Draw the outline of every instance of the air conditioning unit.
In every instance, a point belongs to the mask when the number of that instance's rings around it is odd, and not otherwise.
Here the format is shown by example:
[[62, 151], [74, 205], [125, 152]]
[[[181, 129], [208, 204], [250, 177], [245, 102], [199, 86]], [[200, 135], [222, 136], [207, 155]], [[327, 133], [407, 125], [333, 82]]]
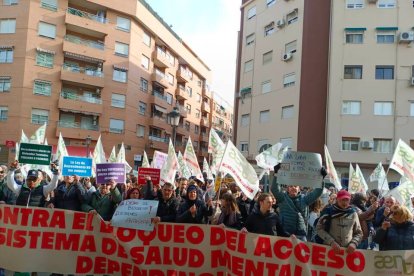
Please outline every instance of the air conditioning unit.
[[288, 60], [292, 59], [292, 54], [290, 53], [286, 53], [282, 56], [282, 60], [284, 61], [288, 61]]
[[282, 28], [285, 24], [285, 20], [283, 19], [281, 19], [277, 21], [276, 24], [277, 27]]
[[361, 141], [361, 148], [364, 149], [372, 149], [374, 147], [374, 143], [371, 141]]
[[412, 77], [411, 80], [411, 86], [414, 86], [414, 77]]
[[368, 3], [376, 3], [378, 1], [376, 0], [368, 0]]
[[413, 31], [410, 31], [406, 32], [401, 32], [399, 38], [399, 42], [413, 42], [414, 40], [414, 33]]

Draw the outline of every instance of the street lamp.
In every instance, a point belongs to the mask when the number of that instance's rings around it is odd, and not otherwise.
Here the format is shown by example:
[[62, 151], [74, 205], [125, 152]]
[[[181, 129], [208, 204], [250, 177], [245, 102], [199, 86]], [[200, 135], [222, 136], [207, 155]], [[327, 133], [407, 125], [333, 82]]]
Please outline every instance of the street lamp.
[[86, 151], [86, 157], [89, 158], [89, 146], [91, 143], [92, 138], [91, 137], [89, 134], [85, 139], [86, 149], [87, 153]]
[[172, 111], [167, 114], [168, 124], [172, 126], [172, 142], [175, 150], [176, 142], [176, 128], [179, 124], [180, 118], [180, 113], [178, 107], [174, 107]]

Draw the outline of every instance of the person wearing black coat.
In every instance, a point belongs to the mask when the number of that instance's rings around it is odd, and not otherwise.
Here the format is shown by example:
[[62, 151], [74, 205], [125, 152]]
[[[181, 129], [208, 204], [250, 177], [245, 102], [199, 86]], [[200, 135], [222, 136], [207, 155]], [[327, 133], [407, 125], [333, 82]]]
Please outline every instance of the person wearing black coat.
[[283, 226], [279, 217], [272, 208], [273, 201], [271, 195], [268, 193], [262, 193], [259, 197], [257, 201], [259, 203], [255, 207], [252, 212], [247, 219], [245, 226], [242, 230], [244, 232], [246, 231], [259, 234], [269, 235], [276, 236], [289, 237], [290, 235], [285, 231]]
[[176, 218], [177, 210], [179, 203], [178, 199], [174, 195], [174, 186], [170, 183], [166, 182], [158, 193], [157, 198], [159, 202], [156, 216], [153, 220], [153, 223], [164, 222], [175, 222]]
[[82, 211], [81, 207], [83, 203], [87, 203], [87, 193], [85, 189], [82, 184], [78, 181], [76, 181], [74, 176], [65, 176], [63, 181], [58, 185], [54, 192], [54, 197], [48, 207], [52, 207], [56, 208], [77, 211]]
[[212, 204], [211, 199], [208, 201], [207, 206], [204, 201], [199, 199], [197, 195], [197, 187], [194, 185], [189, 185], [187, 189], [187, 198], [180, 205], [177, 212], [176, 222], [181, 223], [203, 224], [203, 218], [206, 216], [211, 216], [213, 212]]

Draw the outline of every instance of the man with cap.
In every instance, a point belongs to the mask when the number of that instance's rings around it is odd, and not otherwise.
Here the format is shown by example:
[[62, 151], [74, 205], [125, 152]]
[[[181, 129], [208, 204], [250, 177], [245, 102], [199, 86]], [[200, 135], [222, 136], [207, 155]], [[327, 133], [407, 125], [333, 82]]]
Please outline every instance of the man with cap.
[[353, 253], [362, 239], [363, 235], [358, 216], [358, 214], [354, 208], [350, 204], [351, 195], [347, 190], [342, 190], [337, 193], [336, 203], [335, 204], [324, 209], [321, 214], [316, 227], [318, 236], [323, 240], [325, 245], [330, 245], [336, 253], [340, 253], [340, 247], [345, 247], [348, 254], [349, 253]]
[[58, 182], [59, 174], [56, 164], [51, 163], [51, 171], [53, 172], [53, 176], [52, 180], [49, 184], [45, 185], [41, 183], [41, 178], [39, 178], [39, 174], [38, 170], [28, 170], [27, 177], [25, 183], [22, 185], [18, 185], [14, 179], [15, 170], [18, 168], [18, 161], [16, 161], [11, 164], [9, 172], [7, 176], [7, 183], [8, 187], [17, 197], [16, 201], [16, 205], [22, 206], [45, 207], [46, 198], [50, 192], [56, 188]]
[[178, 209], [177, 214], [176, 222], [183, 223], [203, 224], [203, 218], [212, 215], [213, 211], [212, 202], [210, 198], [207, 203], [207, 204], [201, 199], [197, 196], [197, 192], [198, 188], [194, 184], [190, 184], [187, 189], [187, 196], [185, 200], [181, 203]]

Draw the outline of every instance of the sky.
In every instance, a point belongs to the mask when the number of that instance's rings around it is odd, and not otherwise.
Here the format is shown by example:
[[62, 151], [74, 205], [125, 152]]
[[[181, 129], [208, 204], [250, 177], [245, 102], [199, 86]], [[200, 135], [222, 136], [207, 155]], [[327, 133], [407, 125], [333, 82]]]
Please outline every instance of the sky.
[[172, 28], [185, 42], [204, 62], [212, 70], [212, 79], [211, 86], [213, 91], [218, 94], [233, 106], [237, 48], [237, 39], [240, 21], [240, 12], [241, 0], [145, 0], [163, 19], [167, 24], [172, 25]]

